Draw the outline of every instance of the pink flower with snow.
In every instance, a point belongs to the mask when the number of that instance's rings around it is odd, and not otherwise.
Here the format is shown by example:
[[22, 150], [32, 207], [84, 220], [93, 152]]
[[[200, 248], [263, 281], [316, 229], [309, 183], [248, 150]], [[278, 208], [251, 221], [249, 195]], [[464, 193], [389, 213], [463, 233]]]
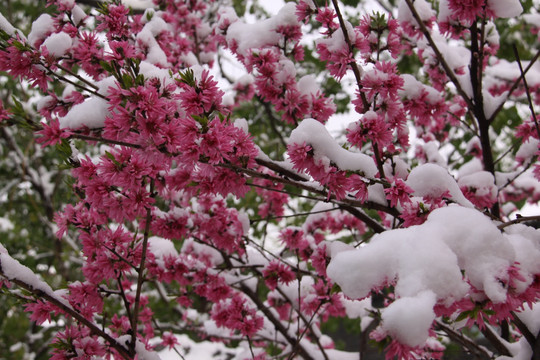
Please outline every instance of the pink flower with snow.
[[398, 96], [398, 90], [402, 89], [405, 81], [399, 76], [395, 63], [383, 61], [377, 61], [374, 69], [367, 72], [362, 79], [363, 91], [367, 95], [368, 100], [372, 100], [375, 96], [377, 94], [385, 99], [387, 98], [396, 99]]
[[404, 204], [410, 201], [410, 195], [415, 191], [406, 184], [402, 179], [396, 178], [393, 184], [388, 188], [384, 189], [385, 194], [387, 199], [390, 200], [390, 206], [395, 207], [398, 203]]
[[119, 5], [109, 4], [106, 9], [104, 13], [98, 16], [97, 19], [99, 23], [96, 29], [98, 31], [107, 30], [107, 37], [109, 40], [116, 39], [125, 39], [129, 37], [128, 16], [129, 12], [129, 8], [123, 5]]
[[317, 14], [315, 18], [327, 30], [322, 35], [329, 35], [339, 28], [339, 24], [334, 20], [338, 17], [335, 12], [332, 8], [326, 6], [318, 9]]
[[473, 23], [471, 22], [476, 21], [477, 17], [484, 17], [486, 12], [491, 12], [486, 8], [488, 7], [487, 0], [448, 0], [448, 6], [452, 13], [452, 18], [459, 21], [459, 20], [464, 21], [468, 24]]
[[217, 83], [209, 73], [208, 70], [204, 70], [199, 80], [195, 80], [196, 84], [189, 84], [183, 83], [181, 84], [183, 91], [178, 96], [182, 103], [183, 108], [190, 114], [199, 115], [206, 113], [208, 114], [215, 110], [220, 112], [221, 106], [221, 102], [224, 92], [217, 87]]
[[179, 342], [177, 338], [173, 333], [169, 332], [165, 332], [162, 336], [162, 345], [168, 347], [171, 351], [177, 344], [178, 346]]

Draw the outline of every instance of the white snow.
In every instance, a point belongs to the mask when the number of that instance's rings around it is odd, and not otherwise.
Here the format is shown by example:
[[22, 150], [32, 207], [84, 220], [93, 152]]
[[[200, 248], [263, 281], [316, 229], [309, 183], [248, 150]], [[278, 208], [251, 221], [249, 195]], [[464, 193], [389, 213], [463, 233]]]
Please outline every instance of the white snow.
[[[414, 7], [420, 18], [423, 22], [430, 20], [435, 14], [431, 7], [429, 3], [424, 0], [415, 0], [413, 3]], [[405, 0], [401, 0], [398, 7], [398, 20], [401, 22], [408, 22], [418, 27], [418, 24]]]
[[46, 47], [50, 55], [57, 57], [61, 57], [66, 54], [72, 45], [72, 38], [67, 34], [63, 32], [59, 32], [61, 33], [56, 33], [52, 34], [45, 40], [41, 46], [41, 48]]
[[30, 44], [35, 47], [37, 42], [45, 38], [48, 33], [52, 33], [55, 29], [54, 25], [54, 21], [50, 15], [46, 14], [41, 14], [32, 24], [31, 30], [28, 36], [28, 40]]
[[537, 260], [540, 259], [540, 230], [523, 224], [516, 224], [506, 228], [505, 229], [506, 236], [514, 249], [516, 255], [515, 259], [519, 264], [519, 268], [521, 269], [521, 273], [525, 279], [524, 281], [516, 281], [516, 289], [518, 293], [523, 291], [533, 282], [534, 278], [531, 274], [540, 274], [540, 262]]
[[461, 205], [468, 207], [474, 207], [472, 203], [466, 199], [455, 180], [444, 167], [434, 164], [429, 163], [418, 166], [412, 170], [407, 179], [406, 184], [414, 190], [414, 196], [427, 196], [436, 198], [442, 196], [447, 190], [451, 199]]
[[451, 14], [450, 8], [449, 7], [448, 0], [440, 0], [439, 3], [439, 11], [437, 17], [438, 22], [446, 22], [448, 21]]
[[414, 347], [423, 345], [426, 341], [429, 335], [429, 329], [435, 318], [435, 314], [433, 308], [436, 302], [436, 297], [434, 293], [430, 291], [424, 291], [414, 297], [403, 297], [395, 301], [382, 311], [382, 327], [386, 332], [401, 343]]
[[493, 174], [486, 171], [479, 171], [474, 173], [463, 176], [458, 179], [458, 185], [462, 188], [464, 187], [476, 189], [475, 194], [479, 197], [485, 196], [492, 200], [492, 201], [496, 201], [498, 191]]
[[[281, 37], [275, 30], [280, 26], [292, 25], [296, 26], [300, 26], [295, 14], [295, 3], [287, 3], [276, 15], [268, 19], [260, 21], [255, 24], [248, 24], [241, 21], [236, 21], [230, 25], [227, 31], [226, 39], [228, 43], [235, 42], [238, 46], [238, 53], [242, 55], [247, 55], [249, 50], [254, 49], [261, 48], [266, 46], [277, 45]], [[221, 16], [233, 21], [236, 16], [230, 12], [222, 12]]]
[[16, 36], [18, 33], [21, 39], [25, 39], [25, 37], [21, 30], [15, 28], [3, 15], [0, 11], [0, 29], [4, 31], [8, 34], [12, 36]]
[[540, 141], [536, 139], [532, 138], [531, 138], [526, 141], [527, 142], [522, 143], [517, 152], [515, 156], [516, 160], [521, 162], [528, 163], [540, 148]]
[[0, 270], [4, 276], [9, 280], [18, 280], [28, 285], [33, 289], [41, 291], [71, 309], [71, 307], [65, 298], [57, 295], [47, 283], [42, 280], [29, 268], [10, 256], [5, 248], [0, 244]]
[[[506, 271], [521, 255], [517, 256], [513, 246], [506, 234], [502, 234], [494, 223], [479, 211], [457, 205], [451, 205], [433, 211], [424, 224], [403, 229], [390, 230], [374, 236], [367, 245], [353, 250], [339, 252], [333, 256], [327, 270], [328, 276], [341, 287], [345, 295], [353, 299], [363, 298], [369, 295], [371, 290], [387, 283], [395, 283], [396, 309], [413, 308], [417, 310], [419, 321], [410, 339], [404, 334], [412, 328], [409, 321], [403, 322], [402, 311], [392, 311], [385, 313], [386, 329], [408, 344], [419, 344], [424, 337], [433, 319], [431, 313], [434, 302], [441, 302], [447, 306], [464, 297], [470, 288], [469, 284], [485, 294], [483, 299], [488, 298], [495, 303], [506, 302], [506, 289], [500, 282], [509, 279]], [[399, 303], [399, 299], [407, 298], [405, 302]], [[532, 241], [533, 233], [527, 240]], [[539, 240], [536, 232], [536, 245]]]
[[156, 260], [162, 261], [164, 257], [169, 256], [178, 256], [178, 253], [174, 246], [173, 242], [170, 240], [155, 236], [151, 236], [153, 237], [148, 238], [149, 249], [152, 253], [155, 256]]
[[526, 307], [524, 310], [518, 313], [518, 317], [523, 321], [532, 334], [538, 334], [540, 330], [540, 304], [536, 303], [530, 308]]
[[373, 177], [377, 172], [376, 166], [372, 158], [364, 154], [351, 152], [341, 147], [329, 133], [323, 124], [313, 119], [309, 118], [303, 120], [291, 134], [287, 144], [301, 144], [305, 143], [312, 146], [314, 153], [314, 157], [316, 162], [329, 164], [330, 161], [336, 164], [340, 170], [344, 170], [359, 171], [367, 177]]
[[[146, 346], [141, 341], [137, 339], [135, 345], [135, 350], [137, 358], [141, 360], [161, 360], [161, 358], [156, 352], [152, 351], [146, 350]], [[116, 339], [118, 344], [128, 344], [131, 340], [131, 335], [121, 335]]]
[[145, 79], [156, 78], [161, 80], [162, 84], [166, 85], [175, 83], [173, 78], [172, 78], [170, 73], [168, 69], [160, 68], [151, 63], [147, 61], [143, 60], [139, 66], [140, 74], [144, 75]]
[[123, 4], [130, 7], [134, 9], [143, 9], [152, 8], [155, 6], [153, 2], [153, 0], [122, 0], [122, 4]]
[[525, 14], [522, 16], [525, 21], [526, 22], [531, 25], [538, 27], [540, 27], [540, 14]]
[[508, 18], [515, 17], [521, 14], [523, 10], [519, 0], [488, 0], [488, 7], [494, 12], [496, 17], [504, 18]]
[[165, 67], [169, 66], [165, 52], [161, 48], [155, 38], [157, 36], [162, 32], [169, 30], [169, 26], [161, 17], [154, 15], [150, 21], [146, 23], [141, 31], [137, 35], [136, 39], [138, 45], [146, 51], [146, 61], [152, 64], [159, 65]]
[[93, 129], [103, 127], [105, 122], [105, 118], [109, 114], [107, 101], [97, 97], [90, 97], [82, 103], [74, 105], [66, 115], [65, 117], [59, 118], [60, 126], [62, 128], [78, 129], [83, 126]]
[[489, 118], [493, 115], [495, 111], [500, 105], [506, 101], [507, 96], [508, 92], [506, 92], [506, 91], [501, 94], [497, 96], [492, 96], [488, 90], [484, 88], [482, 92], [483, 96], [484, 106], [484, 111], [487, 118]]
[[75, 24], [76, 25], [80, 24], [81, 21], [86, 18], [87, 15], [86, 14], [82, 8], [78, 5], [74, 5], [73, 9], [72, 10], [72, 19]]
[[426, 158], [427, 162], [438, 165], [442, 167], [446, 167], [448, 161], [443, 157], [439, 151], [440, 145], [437, 141], [429, 141], [423, 145], [419, 144], [422, 148]]
[[6, 232], [14, 229], [14, 225], [13, 224], [8, 218], [4, 217], [0, 217], [0, 231], [2, 231]]
[[[175, 334], [179, 344], [175, 348], [182, 356], [181, 358], [174, 349], [165, 348], [158, 353], [162, 360], [178, 360], [182, 359], [189, 360], [207, 360], [211, 359], [216, 360], [223, 360], [228, 359], [231, 355], [234, 359], [234, 355], [238, 353], [241, 349], [235, 349], [227, 348], [222, 342], [206, 341], [200, 341], [196, 342], [192, 340], [186, 335], [179, 335]], [[158, 344], [162, 342], [161, 338], [154, 338], [151, 344]], [[211, 354], [221, 354], [221, 357], [213, 356]]]
[[415, 77], [409, 74], [402, 74], [401, 77], [404, 81], [403, 87], [399, 90], [398, 89], [398, 94], [403, 98], [410, 99], [414, 99], [419, 97], [425, 92], [427, 95], [427, 100], [431, 103], [437, 103], [444, 100], [440, 92], [434, 88], [428, 85], [426, 85], [417, 80]]

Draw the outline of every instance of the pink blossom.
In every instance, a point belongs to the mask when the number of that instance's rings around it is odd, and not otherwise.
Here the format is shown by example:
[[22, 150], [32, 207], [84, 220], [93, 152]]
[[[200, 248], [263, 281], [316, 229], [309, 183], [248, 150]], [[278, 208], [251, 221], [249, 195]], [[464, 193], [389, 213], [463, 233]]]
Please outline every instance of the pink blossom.
[[168, 347], [169, 349], [173, 349], [175, 346], [179, 344], [177, 337], [172, 333], [170, 332], [164, 332], [162, 336], [162, 345]]
[[393, 184], [388, 188], [384, 189], [385, 194], [387, 199], [390, 200], [390, 207], [396, 207], [397, 203], [404, 204], [411, 201], [409, 196], [413, 193], [413, 189], [406, 185], [406, 184], [402, 179], [396, 178]]
[[296, 250], [303, 250], [309, 247], [309, 242], [305, 238], [304, 231], [290, 227], [283, 230], [280, 234], [280, 239], [286, 244], [289, 249]]
[[453, 19], [465, 21], [466, 24], [470, 24], [471, 22], [475, 21], [477, 17], [481, 17], [484, 15], [487, 4], [486, 5], [486, 0], [448, 0], [448, 6], [452, 11], [452, 15]]
[[10, 118], [11, 112], [7, 109], [4, 108], [3, 103], [4, 102], [0, 101], [0, 123], [4, 120], [6, 120]]
[[257, 331], [261, 329], [263, 324], [263, 319], [257, 314], [253, 308], [247, 306], [246, 301], [237, 294], [231, 298], [215, 304], [212, 310], [212, 318], [218, 326], [225, 327], [239, 332], [244, 336], [251, 336], [255, 335]]
[[328, 62], [327, 67], [331, 75], [335, 77], [338, 81], [342, 79], [345, 74], [347, 70], [349, 65], [355, 61], [346, 43], [337, 50], [329, 50], [327, 43], [317, 43], [317, 52], [319, 53], [321, 60]]
[[387, 98], [394, 99], [398, 97], [397, 92], [403, 87], [404, 81], [397, 73], [396, 64], [389, 62], [380, 61], [375, 63], [375, 67], [373, 70], [366, 72], [362, 80], [363, 89], [362, 90], [367, 96], [368, 100], [372, 100], [375, 96], [377, 94], [385, 99]]
[[105, 13], [97, 17], [99, 23], [96, 29], [98, 31], [107, 30], [107, 37], [109, 40], [116, 39], [123, 39], [127, 38], [129, 34], [128, 21], [129, 8], [128, 8], [123, 5], [117, 5], [111, 4], [107, 6]]
[[303, 22], [307, 24], [311, 15], [315, 12], [314, 11], [306, 1], [302, 0], [300, 0], [296, 6], [296, 11], [295, 13], [299, 22]]
[[58, 119], [51, 119], [50, 124], [42, 123], [43, 129], [37, 132], [42, 137], [35, 139], [43, 147], [50, 145], [54, 145], [62, 142], [62, 139], [68, 138], [72, 135], [71, 131], [64, 128], [60, 128]]
[[35, 322], [39, 325], [47, 321], [51, 321], [53, 314], [59, 314], [60, 310], [55, 306], [48, 302], [40, 300], [38, 300], [35, 302], [25, 304], [25, 312], [30, 312], [30, 319]]
[[204, 113], [209, 114], [214, 110], [219, 111], [221, 108], [221, 100], [224, 93], [217, 87], [217, 83], [209, 73], [207, 70], [203, 70], [200, 80], [196, 80], [196, 84], [193, 85], [182, 83], [182, 87], [184, 91], [180, 93], [179, 98], [182, 102], [182, 106], [189, 114], [200, 115]]
[[337, 16], [335, 12], [332, 8], [326, 6], [318, 9], [315, 19], [321, 23], [321, 25], [327, 29], [323, 34], [325, 35], [329, 35], [339, 28], [339, 24], [335, 20]]
[[295, 275], [287, 265], [279, 261], [274, 260], [267, 265], [263, 271], [263, 275], [265, 280], [266, 285], [272, 290], [275, 290], [279, 282], [286, 285], [293, 281], [296, 278]]

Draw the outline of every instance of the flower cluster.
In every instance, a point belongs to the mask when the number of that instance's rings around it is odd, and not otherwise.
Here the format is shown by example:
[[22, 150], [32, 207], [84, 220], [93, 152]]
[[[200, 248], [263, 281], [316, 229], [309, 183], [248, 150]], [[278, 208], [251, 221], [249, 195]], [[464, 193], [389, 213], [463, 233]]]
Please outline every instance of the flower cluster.
[[[53, 334], [51, 358], [151, 358], [153, 351], [184, 351], [177, 336], [183, 333], [239, 346], [238, 357], [299, 357], [311, 359], [316, 352], [332, 358], [334, 341], [323, 331], [341, 317], [361, 318], [364, 335], [384, 345], [387, 359], [441, 358], [445, 347], [437, 338], [459, 335], [460, 329], [447, 326], [459, 322], [481, 330], [509, 326], [514, 339], [487, 338], [503, 356], [511, 352], [508, 343], [526, 353], [534, 351], [524, 324], [513, 320], [518, 311], [525, 317], [540, 299], [538, 231], [508, 216], [525, 200], [536, 203], [540, 197], [539, 133], [536, 115], [520, 123], [510, 118], [534, 109], [540, 98], [538, 73], [531, 62], [525, 70], [496, 58], [499, 36], [493, 19], [511, 17], [522, 7], [514, 0], [502, 1], [443, 0], [435, 10], [426, 0], [401, 1], [396, 19], [377, 13], [357, 17], [354, 26], [337, 1], [323, 5], [310, 0], [287, 3], [277, 14], [253, 24], [238, 16], [243, 4], [227, 7], [220, 1], [155, 0], [155, 7], [139, 14], [117, 1], [88, 12], [71, 0], [50, 0], [57, 10], [37, 18], [27, 39], [0, 16], [0, 71], [20, 80], [28, 107], [6, 97], [0, 105], [1, 153], [10, 152], [0, 165], [21, 176], [24, 191], [11, 191], [14, 182], [6, 186], [6, 196], [40, 196], [50, 218], [46, 233], [56, 234], [53, 264], [43, 276], [66, 277], [64, 290], [54, 291], [0, 246], [0, 284], [7, 292], [20, 285], [29, 291], [20, 296], [32, 321], [60, 326], [60, 316], [68, 325]], [[60, 174], [44, 174], [43, 168], [59, 161], [34, 162], [50, 146], [71, 167], [73, 202], [54, 214]], [[336, 112], [338, 103], [351, 107], [339, 144], [323, 125]], [[21, 148], [14, 139], [13, 124], [33, 130], [36, 137]], [[227, 66], [235, 56], [246, 72], [240, 77], [227, 75]], [[472, 350], [491, 356], [475, 345]]]

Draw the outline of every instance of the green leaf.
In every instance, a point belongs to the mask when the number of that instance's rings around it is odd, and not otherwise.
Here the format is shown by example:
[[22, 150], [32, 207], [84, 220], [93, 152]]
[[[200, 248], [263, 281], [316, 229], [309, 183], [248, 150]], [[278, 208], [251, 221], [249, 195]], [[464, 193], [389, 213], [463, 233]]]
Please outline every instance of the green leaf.
[[107, 151], [105, 151], [105, 153], [106, 157], [112, 161], [117, 167], [122, 167], [122, 164], [116, 160], [113, 154]]
[[455, 322], [459, 322], [466, 319], [470, 317], [471, 313], [471, 311], [463, 311], [455, 320]]
[[131, 75], [126, 73], [125, 72], [122, 76], [122, 82], [125, 89], [128, 89], [133, 87], [133, 79]]
[[111, 63], [103, 61], [99, 61], [100, 65], [106, 72], [113, 72], [113, 67]]
[[187, 85], [192, 87], [196, 87], [196, 83], [195, 76], [193, 70], [189, 69], [185, 70], [187, 71], [181, 72], [180, 70], [179, 74], [181, 79], [181, 82], [187, 84]]

